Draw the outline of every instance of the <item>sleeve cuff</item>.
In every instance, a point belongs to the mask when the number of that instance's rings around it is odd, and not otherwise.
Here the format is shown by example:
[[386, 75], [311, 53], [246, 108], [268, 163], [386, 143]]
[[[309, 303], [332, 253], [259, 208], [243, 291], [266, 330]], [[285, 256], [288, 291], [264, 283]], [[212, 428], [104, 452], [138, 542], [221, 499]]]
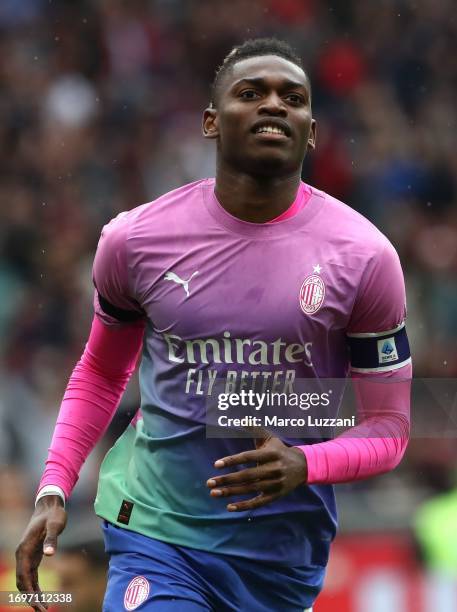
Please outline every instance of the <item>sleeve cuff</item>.
[[66, 501], [64, 492], [59, 486], [55, 485], [46, 485], [40, 489], [36, 497], [35, 502], [35, 508], [38, 501], [43, 497], [49, 495], [56, 495], [60, 496], [62, 500], [65, 508]]

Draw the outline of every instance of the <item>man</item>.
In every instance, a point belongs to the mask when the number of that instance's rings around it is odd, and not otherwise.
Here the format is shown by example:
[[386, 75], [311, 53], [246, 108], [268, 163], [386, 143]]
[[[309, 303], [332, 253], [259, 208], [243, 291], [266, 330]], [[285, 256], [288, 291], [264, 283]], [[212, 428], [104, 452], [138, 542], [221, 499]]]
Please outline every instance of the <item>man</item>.
[[[95, 512], [104, 519], [105, 545], [111, 558], [104, 612], [135, 609], [188, 612], [208, 610], [291, 611], [310, 609], [321, 589], [330, 546], [336, 530], [336, 512], [332, 484], [361, 478], [391, 470], [401, 459], [408, 439], [408, 394], [385, 390], [375, 399], [362, 377], [409, 379], [411, 366], [404, 324], [405, 298], [401, 267], [392, 245], [367, 221], [342, 203], [299, 181], [305, 152], [315, 146], [315, 122], [312, 117], [310, 84], [298, 58], [284, 42], [258, 38], [232, 50], [216, 75], [211, 106], [203, 114], [203, 134], [217, 143], [217, 179], [198, 181], [121, 215], [104, 228], [94, 263], [95, 317], [86, 350], [71, 377], [58, 418], [34, 514], [17, 551], [18, 587], [23, 591], [38, 591], [37, 569], [43, 553], [51, 556], [65, 523], [64, 500], [71, 494], [80, 466], [111, 420], [143, 342], [140, 376], [142, 410], [108, 454], [101, 469]], [[227, 390], [255, 387], [259, 380], [270, 381], [273, 389], [290, 389], [296, 379], [345, 378], [351, 365], [353, 376], [359, 376], [360, 423], [347, 435], [313, 444], [295, 446], [269, 434], [254, 444], [248, 439], [207, 439], [205, 435], [205, 406], [220, 380]]]

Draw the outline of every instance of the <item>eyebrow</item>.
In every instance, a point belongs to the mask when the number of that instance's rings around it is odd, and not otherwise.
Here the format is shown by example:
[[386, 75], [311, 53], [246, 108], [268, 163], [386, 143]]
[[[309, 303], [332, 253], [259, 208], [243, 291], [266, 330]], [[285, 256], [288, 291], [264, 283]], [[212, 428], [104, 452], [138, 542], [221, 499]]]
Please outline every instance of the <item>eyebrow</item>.
[[[251, 78], [247, 77], [238, 80], [232, 85], [232, 89], [241, 84], [245, 83], [261, 87], [265, 86], [265, 79], [260, 77], [255, 77]], [[296, 82], [288, 79], [283, 82], [284, 87], [289, 89], [296, 88], [302, 88], [307, 89], [306, 84], [304, 83]]]

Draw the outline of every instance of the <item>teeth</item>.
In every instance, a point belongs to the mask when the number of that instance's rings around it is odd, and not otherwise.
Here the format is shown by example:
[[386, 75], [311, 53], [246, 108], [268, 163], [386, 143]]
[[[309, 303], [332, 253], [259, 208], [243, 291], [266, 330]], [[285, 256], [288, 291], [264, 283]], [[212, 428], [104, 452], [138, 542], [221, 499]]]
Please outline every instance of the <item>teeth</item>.
[[283, 129], [276, 126], [261, 126], [263, 127], [259, 127], [256, 131], [256, 133], [265, 133], [276, 134], [285, 135], [285, 133]]

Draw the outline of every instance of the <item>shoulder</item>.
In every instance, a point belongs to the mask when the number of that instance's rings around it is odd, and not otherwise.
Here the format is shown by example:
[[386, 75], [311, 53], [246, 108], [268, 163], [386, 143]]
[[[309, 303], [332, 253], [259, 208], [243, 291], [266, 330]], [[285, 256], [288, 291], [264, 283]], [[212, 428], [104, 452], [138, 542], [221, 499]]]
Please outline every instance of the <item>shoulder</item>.
[[170, 191], [149, 202], [132, 209], [127, 213], [125, 218], [126, 222], [132, 225], [146, 219], [157, 217], [164, 213], [169, 214], [172, 207], [174, 211], [181, 206], [185, 207], [184, 210], [190, 207], [194, 202], [199, 203], [202, 197], [202, 186], [212, 181], [212, 179], [202, 179], [185, 185]]
[[330, 195], [313, 187], [312, 192], [323, 199], [323, 204], [319, 218], [320, 232], [342, 252], [346, 252], [354, 255], [361, 255], [366, 262], [381, 255], [384, 251], [396, 254], [395, 249], [387, 237], [368, 219], [345, 203]]
[[125, 248], [126, 241], [140, 234], [153, 232], [162, 219], [175, 222], [180, 215], [179, 209], [182, 208], [183, 213], [191, 214], [189, 210], [192, 202], [200, 203], [202, 185], [211, 181], [213, 179], [203, 179], [182, 186], [166, 193], [151, 201], [122, 212], [112, 219], [102, 228], [100, 241], [108, 244], [113, 249]]
[[344, 237], [358, 241], [362, 244], [384, 245], [389, 242], [386, 236], [370, 221], [360, 213], [345, 203], [330, 195], [323, 192], [319, 192], [323, 195], [325, 202], [325, 210], [335, 232], [340, 231]]

